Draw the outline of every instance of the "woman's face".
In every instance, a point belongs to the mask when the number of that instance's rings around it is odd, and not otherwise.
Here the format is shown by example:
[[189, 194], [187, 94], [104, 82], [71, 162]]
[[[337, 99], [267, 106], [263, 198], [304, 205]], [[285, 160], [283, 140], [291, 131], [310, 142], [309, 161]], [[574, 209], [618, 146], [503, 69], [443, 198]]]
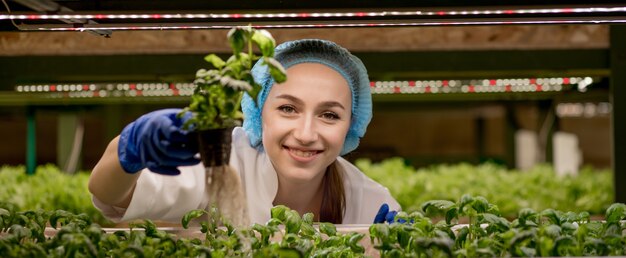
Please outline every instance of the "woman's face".
[[270, 91], [262, 110], [263, 132], [262, 139], [264, 147], [278, 174], [281, 179], [293, 182], [307, 182], [313, 179], [321, 179], [326, 169], [339, 155], [349, 128], [351, 119], [351, 92], [346, 80], [336, 71], [324, 65], [315, 63], [301, 63], [287, 69], [288, 80], [281, 84], [275, 84]]

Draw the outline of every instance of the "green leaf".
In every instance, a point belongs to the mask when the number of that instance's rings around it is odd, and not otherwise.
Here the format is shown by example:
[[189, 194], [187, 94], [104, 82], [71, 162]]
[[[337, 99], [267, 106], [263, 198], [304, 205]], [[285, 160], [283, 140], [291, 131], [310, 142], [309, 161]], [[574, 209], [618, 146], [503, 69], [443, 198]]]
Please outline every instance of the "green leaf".
[[296, 250], [297, 249], [283, 247], [277, 250], [277, 254], [279, 258], [298, 258], [303, 257], [301, 253]]
[[319, 228], [320, 232], [329, 236], [335, 236], [337, 232], [336, 227], [331, 223], [323, 222], [319, 224]]
[[626, 215], [626, 205], [621, 203], [613, 203], [606, 211], [606, 221], [609, 223], [617, 222], [623, 219]]
[[448, 210], [445, 214], [445, 219], [447, 224], [451, 224], [452, 220], [454, 219], [458, 219], [459, 214], [458, 213], [458, 208], [455, 206], [454, 206], [449, 209]]
[[454, 207], [455, 203], [447, 200], [433, 200], [425, 202], [421, 207], [421, 210], [425, 212], [427, 214], [443, 214], [453, 207]]
[[544, 227], [541, 230], [544, 234], [545, 235], [555, 239], [559, 237], [561, 234], [561, 227], [560, 227], [556, 225], [548, 225]]
[[488, 201], [483, 197], [481, 196], [477, 196], [472, 203], [472, 207], [475, 211], [479, 213], [483, 213], [488, 211], [490, 205]]
[[287, 210], [291, 210], [289, 208], [283, 205], [278, 205], [271, 208], [271, 218], [275, 218], [281, 221], [285, 221], [286, 217], [285, 213], [286, 213]]
[[295, 211], [291, 210], [286, 212], [286, 219], [285, 223], [286, 231], [289, 233], [298, 233], [300, 230], [301, 220], [299, 214]]
[[310, 224], [306, 223], [302, 223], [300, 229], [300, 234], [304, 236], [308, 236], [309, 237], [314, 235], [318, 233], [317, 232], [314, 227]]
[[552, 224], [561, 225], [561, 223], [560, 214], [556, 211], [553, 209], [547, 209], [543, 211], [542, 211], [540, 215], [543, 217], [547, 218]]
[[186, 213], [183, 217], [181, 223], [183, 227], [183, 228], [187, 229], [189, 224], [192, 220], [200, 217], [207, 213], [207, 211], [202, 209], [195, 209], [197, 210], [192, 210]]
[[555, 241], [554, 247], [553, 250], [553, 256], [580, 256], [575, 250], [577, 246], [577, 241], [573, 238], [570, 236], [559, 236]]
[[302, 217], [302, 221], [307, 224], [311, 224], [313, 223], [314, 215], [313, 213], [305, 213]]
[[388, 238], [389, 236], [389, 224], [385, 224], [377, 223], [376, 224], [372, 224], [369, 229], [370, 237], [375, 238], [383, 239], [383, 240]]
[[535, 219], [537, 214], [533, 209], [529, 208], [524, 208], [518, 212], [518, 221], [520, 225], [520, 226], [525, 227], [528, 225], [527, 221], [531, 221], [531, 223]]
[[480, 222], [481, 223], [486, 223], [498, 229], [498, 231], [502, 232], [508, 230], [510, 227], [510, 222], [505, 219], [505, 218], [497, 216], [493, 214], [487, 213], [482, 213], [484, 214], [479, 214]]
[[266, 57], [263, 59], [265, 64], [269, 67], [270, 74], [276, 83], [282, 83], [286, 81], [287, 77], [285, 68], [278, 61], [273, 58]]
[[246, 31], [241, 27], [234, 27], [228, 32], [227, 37], [234, 54], [236, 55], [242, 52], [246, 44], [246, 36], [245, 38]]
[[263, 56], [268, 57], [270, 57], [274, 55], [274, 49], [276, 44], [274, 39], [270, 33], [268, 31], [264, 30], [255, 30], [252, 36], [251, 40], [258, 46], [261, 51]]
[[[211, 64], [214, 67], [218, 69], [222, 69], [220, 68], [224, 67], [225, 63], [220, 57], [214, 54], [210, 54], [206, 56], [205, 56], [204, 60]], [[200, 77], [198, 74], [202, 69], [197, 72], [196, 77]], [[202, 77], [204, 77], [209, 74], [205, 74], [207, 75], [201, 76]]]

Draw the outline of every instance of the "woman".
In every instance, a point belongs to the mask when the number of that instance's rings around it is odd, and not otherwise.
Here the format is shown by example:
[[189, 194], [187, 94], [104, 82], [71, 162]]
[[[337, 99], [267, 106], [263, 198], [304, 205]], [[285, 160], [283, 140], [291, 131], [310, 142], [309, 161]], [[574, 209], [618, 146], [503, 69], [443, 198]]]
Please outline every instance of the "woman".
[[[311, 39], [286, 42], [276, 48], [275, 57], [286, 69], [288, 80], [280, 85], [273, 82], [266, 66], [259, 62], [253, 68], [254, 79], [263, 86], [256, 103], [247, 95], [243, 95], [242, 108], [245, 117], [243, 127], [234, 129], [230, 165], [239, 172], [246, 197], [251, 221], [263, 224], [269, 220], [271, 207], [282, 204], [302, 214], [312, 212], [319, 221], [350, 224], [363, 224], [382, 221], [394, 216], [388, 209], [399, 209], [399, 205], [384, 187], [368, 178], [354, 166], [340, 157], [355, 149], [364, 133], [372, 115], [371, 97], [366, 69], [360, 60], [345, 49], [329, 41]], [[177, 109], [167, 109], [148, 113], [127, 126], [118, 137], [111, 141], [101, 159], [93, 170], [89, 184], [95, 206], [114, 221], [142, 218], [176, 222], [189, 210], [206, 208], [209, 200], [204, 199], [206, 189], [205, 170], [195, 155], [197, 148], [187, 132], [179, 128], [185, 119], [176, 118]]]

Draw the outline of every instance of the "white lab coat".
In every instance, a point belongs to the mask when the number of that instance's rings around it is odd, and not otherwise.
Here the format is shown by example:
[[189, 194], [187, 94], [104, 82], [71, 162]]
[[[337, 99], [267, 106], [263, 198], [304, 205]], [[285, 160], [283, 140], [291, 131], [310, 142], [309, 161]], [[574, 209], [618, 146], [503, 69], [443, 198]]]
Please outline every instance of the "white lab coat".
[[[127, 209], [107, 205], [92, 196], [93, 203], [105, 216], [114, 221], [126, 221], [136, 219], [149, 219], [169, 222], [180, 223], [182, 216], [187, 212], [194, 209], [205, 209], [208, 204], [206, 189], [205, 169], [202, 164], [191, 166], [179, 167], [181, 174], [177, 176], [166, 176], [151, 172], [145, 168], [139, 178], [132, 199]], [[265, 224], [270, 218], [270, 212], [278, 187], [277, 175], [266, 153], [250, 146], [249, 141], [244, 130], [238, 127], [233, 130], [231, 157], [229, 164], [240, 174], [242, 184], [245, 190], [250, 218], [252, 223]], [[338, 162], [345, 173], [343, 178], [346, 195], [346, 208], [343, 220], [343, 224], [371, 224], [381, 205], [386, 202], [392, 210], [399, 210], [400, 206], [386, 188], [366, 176], [353, 165], [339, 156]]]

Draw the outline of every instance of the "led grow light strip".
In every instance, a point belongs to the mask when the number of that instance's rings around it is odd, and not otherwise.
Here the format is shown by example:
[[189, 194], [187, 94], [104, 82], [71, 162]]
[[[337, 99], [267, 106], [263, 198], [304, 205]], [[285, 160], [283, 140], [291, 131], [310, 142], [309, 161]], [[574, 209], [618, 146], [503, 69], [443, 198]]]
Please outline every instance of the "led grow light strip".
[[0, 20], [5, 20], [9, 19], [18, 20], [46, 20], [69, 19], [95, 19], [100, 20], [131, 19], [150, 19], [154, 20], [169, 19], [249, 19], [304, 18], [334, 18], [361, 17], [391, 17], [414, 16], [465, 16], [488, 15], [509, 15], [532, 14], [575, 14], [609, 13], [626, 12], [626, 7], [578, 7], [574, 8], [544, 8], [522, 9], [498, 9], [476, 10], [451, 10], [429, 11], [389, 11], [367, 12], [321, 12], [305, 13], [301, 12], [297, 13], [147, 13], [125, 14], [108, 14], [104, 13], [96, 14], [82, 14], [78, 13], [66, 14], [38, 14], [34, 13], [24, 14], [4, 14], [0, 15]]
[[[278, 24], [274, 22], [263, 24], [258, 23], [252, 27], [260, 29], [281, 28], [331, 28], [354, 27], [394, 27], [417, 26], [447, 26], [470, 25], [478, 26], [483, 25], [524, 25], [547, 24], [581, 24], [626, 23], [626, 16], [622, 19], [599, 19], [595, 18], [571, 20], [563, 19], [537, 20], [516, 20], [494, 21], [449, 21], [407, 22], [395, 21], [397, 22], [388, 22], [372, 21], [364, 23], [353, 23], [337, 21], [333, 23], [301, 24]], [[134, 24], [79, 24], [79, 26], [73, 25], [50, 24], [36, 25], [20, 25], [20, 30], [41, 31], [87, 31], [95, 29], [104, 30], [181, 30], [204, 29], [229, 29], [236, 26], [243, 26], [248, 25], [244, 22], [238, 23], [183, 23], [161, 24], [142, 24], [138, 23]]]
[[[589, 77], [555, 77], [551, 78], [497, 79], [469, 80], [430, 80], [408, 81], [373, 81], [370, 85], [373, 94], [430, 94], [463, 93], [495, 93], [500, 92], [504, 93], [519, 92], [548, 92], [561, 91], [565, 88], [577, 86], [579, 90], [584, 89], [589, 85], [593, 83], [593, 79]], [[191, 96], [195, 88], [194, 83], [96, 83], [98, 84], [58, 84], [36, 85], [19, 85], [15, 87], [16, 92], [31, 93], [47, 93], [49, 98], [78, 98], [101, 97], [158, 97], [181, 96]]]

